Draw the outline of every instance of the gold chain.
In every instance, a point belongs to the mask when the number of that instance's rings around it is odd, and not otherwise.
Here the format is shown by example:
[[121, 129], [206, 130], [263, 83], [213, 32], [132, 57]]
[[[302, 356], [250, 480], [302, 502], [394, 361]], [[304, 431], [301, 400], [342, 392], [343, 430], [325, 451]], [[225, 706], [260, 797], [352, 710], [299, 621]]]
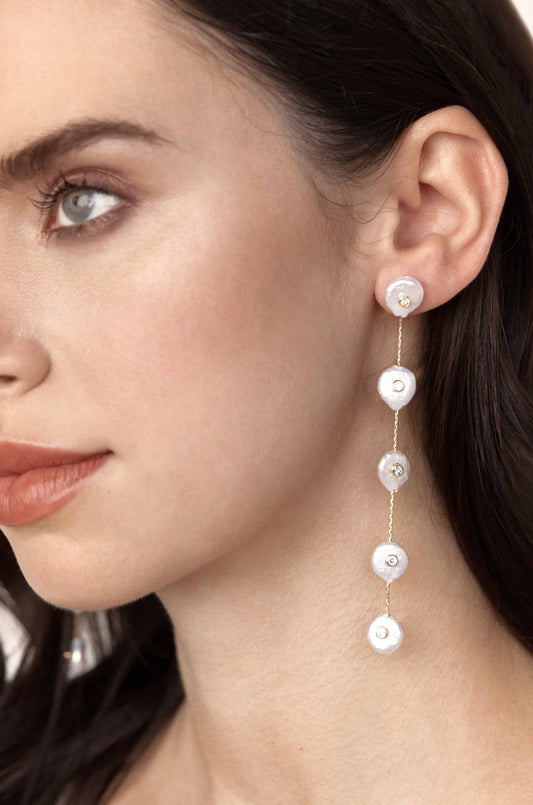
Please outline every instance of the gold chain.
[[[388, 542], [391, 543], [393, 538], [393, 518], [395, 490], [392, 490], [390, 494], [389, 522], [388, 529]], [[399, 325], [398, 334], [397, 365], [401, 366], [402, 323], [404, 319], [400, 316], [398, 317]], [[393, 450], [397, 451], [398, 422], [399, 414], [399, 410], [395, 410], [394, 417]], [[386, 607], [387, 615], [390, 616], [390, 583], [386, 583]]]

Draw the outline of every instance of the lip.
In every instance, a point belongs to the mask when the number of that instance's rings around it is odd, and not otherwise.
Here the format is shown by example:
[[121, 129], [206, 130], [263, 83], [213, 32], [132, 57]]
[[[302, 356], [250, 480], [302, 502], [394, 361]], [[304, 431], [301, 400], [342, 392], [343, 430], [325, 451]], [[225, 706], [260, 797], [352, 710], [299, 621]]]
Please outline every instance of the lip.
[[34, 469], [81, 462], [85, 460], [111, 451], [104, 450], [89, 452], [81, 452], [17, 442], [2, 441], [0, 445], [0, 476], [15, 475]]
[[33, 522], [52, 514], [67, 503], [88, 481], [91, 475], [99, 469], [108, 459], [113, 451], [101, 451], [97, 453], [84, 453], [12, 442], [1, 442], [0, 447], [0, 525], [14, 525]]

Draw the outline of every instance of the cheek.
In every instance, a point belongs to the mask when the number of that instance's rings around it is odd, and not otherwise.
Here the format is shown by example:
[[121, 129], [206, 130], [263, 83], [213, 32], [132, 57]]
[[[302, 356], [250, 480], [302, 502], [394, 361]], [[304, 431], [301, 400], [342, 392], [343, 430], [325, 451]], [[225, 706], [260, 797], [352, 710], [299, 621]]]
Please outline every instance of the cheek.
[[[117, 591], [116, 565], [120, 555], [122, 593], [125, 600], [159, 589], [218, 556], [261, 529], [284, 502], [298, 494], [322, 467], [345, 413], [354, 360], [348, 356], [323, 245], [326, 239], [317, 222], [289, 219], [281, 230], [279, 218], [249, 216], [242, 210], [234, 216], [218, 216], [210, 229], [200, 224], [175, 238], [153, 239], [149, 259], [145, 254], [100, 298], [91, 321], [85, 320], [84, 330], [94, 335], [84, 358], [99, 366], [100, 387], [94, 383], [100, 406], [106, 413], [102, 436], [116, 455], [115, 467], [88, 500], [88, 520], [100, 543], [91, 545], [92, 562], [99, 563], [98, 585]], [[79, 543], [69, 560], [81, 565], [84, 555]]]
[[253, 528], [262, 508], [266, 517], [268, 505], [279, 506], [279, 497], [289, 494], [331, 426], [332, 409], [339, 401], [331, 390], [339, 385], [331, 358], [336, 349], [326, 265], [317, 265], [317, 252], [298, 237], [285, 237], [283, 253], [272, 241], [272, 228], [243, 232], [242, 217], [240, 231], [235, 238], [222, 221], [210, 238], [200, 238], [177, 261], [168, 252], [157, 256], [167, 280], [147, 293], [139, 290], [137, 307], [131, 306], [129, 328], [134, 359], [120, 364], [128, 367], [124, 388], [132, 393], [131, 407], [136, 421], [145, 426], [125, 435], [140, 460], [148, 457], [168, 479], [169, 486], [189, 502], [191, 519], [213, 517], [208, 529], [216, 540], [221, 522], [232, 528]]

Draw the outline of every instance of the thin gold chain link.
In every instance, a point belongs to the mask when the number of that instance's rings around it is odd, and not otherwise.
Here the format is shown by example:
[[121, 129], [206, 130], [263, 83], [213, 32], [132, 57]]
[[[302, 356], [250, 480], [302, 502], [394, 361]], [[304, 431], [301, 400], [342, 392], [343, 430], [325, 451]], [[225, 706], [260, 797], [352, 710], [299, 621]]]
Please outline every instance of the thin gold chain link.
[[[390, 497], [389, 519], [388, 532], [388, 542], [391, 543], [393, 538], [393, 524], [394, 502], [395, 490], [391, 490]], [[399, 367], [401, 364], [402, 327], [403, 317], [399, 316], [397, 359], [396, 363]], [[397, 451], [398, 424], [399, 414], [399, 410], [395, 410], [394, 421], [393, 446], [393, 450]], [[387, 615], [390, 616], [390, 583], [386, 583], [386, 607]]]
[[402, 331], [402, 325], [403, 319], [400, 315], [399, 317], [398, 344], [397, 365], [402, 365], [400, 364], [401, 358], [401, 353]]

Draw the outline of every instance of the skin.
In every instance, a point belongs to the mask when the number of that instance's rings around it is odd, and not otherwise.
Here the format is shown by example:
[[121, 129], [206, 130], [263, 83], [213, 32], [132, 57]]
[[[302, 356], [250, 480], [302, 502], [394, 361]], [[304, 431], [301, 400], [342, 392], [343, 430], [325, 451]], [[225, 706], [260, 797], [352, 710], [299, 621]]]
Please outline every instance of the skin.
[[[372, 549], [387, 538], [389, 497], [376, 476], [377, 461], [392, 445], [394, 413], [377, 397], [378, 374], [395, 361], [398, 323], [385, 306], [384, 291], [396, 276], [413, 275], [425, 286], [424, 302], [403, 324], [402, 365], [417, 368], [424, 313], [446, 302], [477, 277], [489, 250], [508, 187], [507, 167], [486, 131], [471, 113], [459, 105], [431, 112], [410, 127], [388, 168], [363, 182], [332, 184], [299, 155], [296, 137], [279, 105], [253, 80], [191, 44], [191, 31], [179, 22], [174, 28], [147, 2], [48, 2], [4, 0], [0, 12], [1, 154], [75, 117], [118, 115], [158, 129], [174, 143], [160, 147], [106, 139], [61, 159], [39, 179], [13, 185], [0, 198], [1, 372], [17, 379], [1, 388], [2, 437], [81, 450], [112, 449], [115, 454], [74, 499], [49, 519], [3, 528], [27, 581], [42, 599], [67, 609], [105, 609], [156, 592], [173, 621], [186, 701], [110, 801], [114, 804], [263, 805], [377, 805], [526, 803], [530, 789], [533, 672], [531, 656], [498, 622], [461, 556], [420, 443], [416, 400], [399, 414], [399, 446], [411, 461], [411, 479], [395, 499], [394, 535], [410, 553], [409, 571], [391, 587], [391, 611], [404, 625], [404, 645], [389, 657], [374, 653], [365, 638], [369, 623], [385, 608], [385, 585], [369, 568]], [[84, 238], [40, 240], [43, 223], [29, 199], [63, 173], [74, 182], [88, 166], [129, 181], [137, 205], [120, 223]]]

